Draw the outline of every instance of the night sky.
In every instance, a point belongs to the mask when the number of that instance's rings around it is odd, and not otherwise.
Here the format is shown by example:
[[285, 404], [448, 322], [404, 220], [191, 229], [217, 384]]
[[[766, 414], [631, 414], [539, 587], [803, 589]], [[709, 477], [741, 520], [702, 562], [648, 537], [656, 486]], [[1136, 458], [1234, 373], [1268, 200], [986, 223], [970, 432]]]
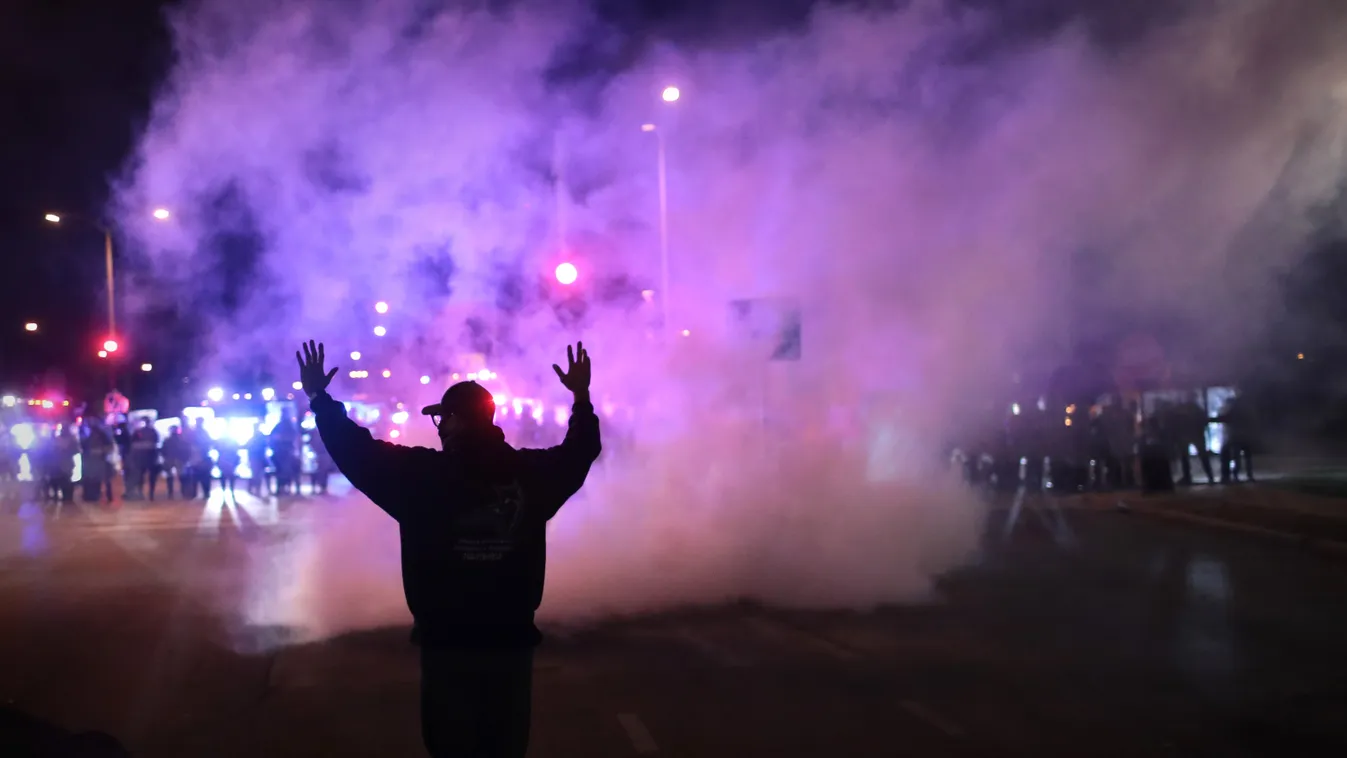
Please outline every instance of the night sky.
[[[101, 234], [89, 223], [69, 222], [57, 227], [42, 221], [46, 212], [98, 217], [145, 121], [154, 92], [173, 59], [165, 12], [175, 3], [153, 0], [8, 0], [0, 5], [0, 98], [0, 247], [5, 271], [0, 281], [0, 391], [21, 393], [63, 391], [74, 397], [94, 397], [107, 387], [107, 365], [95, 353], [107, 334]], [[765, 27], [788, 26], [805, 20], [812, 2], [802, 0], [593, 0], [604, 25], [603, 39], [611, 43], [615, 29], [622, 44], [579, 45], [570, 59], [556, 62], [556, 86], [593, 78], [597, 69], [619, 70], [648, 44], [666, 41], [687, 45], [735, 44]], [[1160, 3], [1143, 15], [1131, 3], [1099, 0], [1088, 5], [1064, 0], [963, 0], [969, 5], [1002, 9], [1007, 22], [996, 44], [1046, 31], [1082, 15], [1100, 43], [1135, 34], [1162, 15]], [[168, 382], [181, 382], [182, 366], [191, 365], [191, 344], [137, 344], [120, 356], [123, 390], [157, 396]], [[1343, 276], [1336, 269], [1331, 277], [1300, 275], [1296, 303], [1332, 302]], [[1345, 331], [1336, 323], [1326, 326], [1317, 315], [1309, 320], [1324, 344], [1339, 344]], [[136, 370], [143, 361], [166, 367], [146, 376]], [[1307, 319], [1288, 318], [1288, 324], [1304, 331]], [[23, 330], [29, 320], [41, 325], [35, 334]], [[1327, 266], [1338, 256], [1320, 256]]]
[[[7, 391], [35, 391], [57, 388], [34, 386], [33, 376], [52, 369], [63, 370], [77, 394], [101, 371], [95, 352], [104, 332], [102, 235], [89, 224], [68, 223], [56, 228], [42, 221], [48, 211], [97, 217], [107, 200], [109, 184], [116, 176], [147, 113], [154, 88], [168, 66], [170, 45], [161, 10], [168, 4], [149, 0], [8, 0], [0, 6], [0, 113], [0, 250], [5, 268], [0, 284], [0, 385]], [[41, 329], [33, 335], [23, 330], [26, 321], [37, 321]], [[137, 364], [154, 356], [131, 356]]]

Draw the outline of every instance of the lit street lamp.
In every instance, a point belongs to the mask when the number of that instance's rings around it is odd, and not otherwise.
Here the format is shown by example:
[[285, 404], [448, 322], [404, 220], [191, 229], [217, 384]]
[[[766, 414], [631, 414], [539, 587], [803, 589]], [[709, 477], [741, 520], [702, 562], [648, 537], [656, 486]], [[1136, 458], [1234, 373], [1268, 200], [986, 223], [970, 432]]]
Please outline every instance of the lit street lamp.
[[[115, 313], [115, 290], [114, 275], [113, 242], [111, 227], [95, 220], [81, 217], [76, 217], [87, 221], [104, 234], [104, 246], [108, 323], [108, 334], [116, 334]], [[59, 213], [46, 213], [43, 220], [53, 224], [61, 224], [64, 219]], [[156, 220], [163, 221], [168, 219], [170, 215], [169, 211], [163, 208], [159, 208], [153, 211], [152, 215]], [[117, 348], [113, 347], [106, 352], [113, 352]], [[112, 377], [114, 385], [116, 377]]]

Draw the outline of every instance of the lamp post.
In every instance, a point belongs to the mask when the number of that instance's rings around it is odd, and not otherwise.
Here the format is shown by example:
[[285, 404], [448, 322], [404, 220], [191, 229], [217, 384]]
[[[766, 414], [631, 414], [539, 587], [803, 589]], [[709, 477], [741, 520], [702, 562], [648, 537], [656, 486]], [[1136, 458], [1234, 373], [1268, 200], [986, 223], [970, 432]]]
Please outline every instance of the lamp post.
[[[664, 132], [656, 123], [646, 123], [641, 126], [643, 132], [651, 133], [655, 136], [657, 151], [658, 217], [660, 252], [660, 292], [661, 314], [663, 324], [662, 331], [667, 332], [671, 328], [670, 313], [670, 296], [667, 177], [666, 148]], [[673, 86], [666, 86], [661, 93], [661, 98], [665, 104], [673, 104], [681, 98], [680, 88]]]
[[[72, 216], [73, 219], [84, 221], [101, 232], [104, 236], [105, 282], [107, 301], [107, 318], [109, 339], [115, 339], [116, 332], [115, 315], [115, 274], [113, 254], [113, 238], [110, 226], [88, 217]], [[153, 218], [159, 221], [167, 221], [172, 215], [166, 208], [156, 208], [152, 213]], [[55, 213], [46, 213], [43, 220], [55, 225], [61, 224], [65, 219], [62, 215]], [[112, 358], [109, 353], [110, 380], [115, 389], [115, 372], [113, 368]]]

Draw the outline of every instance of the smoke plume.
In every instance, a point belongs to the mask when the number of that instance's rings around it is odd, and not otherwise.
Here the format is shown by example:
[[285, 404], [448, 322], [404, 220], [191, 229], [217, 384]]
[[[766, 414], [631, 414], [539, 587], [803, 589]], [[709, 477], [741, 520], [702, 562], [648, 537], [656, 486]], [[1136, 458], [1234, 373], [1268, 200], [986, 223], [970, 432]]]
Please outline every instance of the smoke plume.
[[[1342, 183], [1347, 7], [1331, 0], [1179, 1], [1124, 30], [1087, 8], [1049, 23], [1019, 24], [991, 3], [818, 4], [802, 19], [732, 28], [710, 22], [697, 40], [607, 19], [578, 2], [455, 4], [393, 0], [322, 3], [199, 0], [172, 15], [178, 59], [118, 194], [118, 209], [152, 273], [135, 295], [146, 309], [173, 305], [210, 323], [202, 373], [247, 354], [285, 366], [299, 339], [325, 340], [330, 356], [360, 350], [371, 378], [348, 380], [345, 360], [334, 393], [396, 396], [413, 409], [435, 397], [471, 354], [482, 354], [507, 395], [558, 400], [549, 367], [576, 338], [592, 349], [608, 447], [583, 492], [553, 521], [545, 617], [564, 621], [740, 598], [811, 607], [861, 607], [926, 598], [933, 578], [975, 556], [983, 523], [979, 501], [945, 473], [940, 457], [953, 420], [1001, 391], [1031, 349], [1065, 358], [1084, 310], [1118, 321], [1163, 311], [1201, 327], [1192, 337], [1233, 353], [1247, 336], [1219, 325], [1250, 320], [1266, 306], [1266, 277], [1295, 261], [1309, 216]], [[258, 556], [251, 618], [329, 632], [402, 618], [394, 523], [354, 494], [283, 554]], [[731, 319], [733, 300], [785, 302], [802, 316], [800, 361], [768, 361], [772, 347]], [[565, 260], [578, 266], [584, 312], [561, 307], [552, 269]], [[668, 183], [668, 292], [661, 279], [658, 185], [661, 144]], [[174, 206], [174, 224], [147, 221], [143, 208]], [[668, 84], [682, 89], [677, 103], [660, 99]]]

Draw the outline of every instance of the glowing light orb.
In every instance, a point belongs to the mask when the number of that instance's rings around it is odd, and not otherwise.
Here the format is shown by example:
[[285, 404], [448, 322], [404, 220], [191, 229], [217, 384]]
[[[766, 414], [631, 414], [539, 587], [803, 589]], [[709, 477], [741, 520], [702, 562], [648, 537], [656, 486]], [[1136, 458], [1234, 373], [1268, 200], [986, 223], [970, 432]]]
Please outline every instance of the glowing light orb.
[[112, 339], [107, 339], [103, 344], [103, 349], [110, 353], [116, 351], [119, 346], [117, 341]]
[[350, 354], [350, 359], [354, 361], [358, 361], [361, 357], [361, 353], [358, 351], [352, 351]]
[[376, 312], [380, 314], [384, 314], [388, 312], [389, 307], [387, 303], [383, 301], [375, 303], [375, 308]]
[[275, 390], [269, 387], [262, 389], [261, 393], [263, 400], [270, 401], [274, 398], [275, 394]]
[[107, 358], [108, 354], [106, 350], [99, 350], [98, 353], [98, 357], [103, 358]]
[[224, 390], [219, 387], [213, 387], [207, 393], [207, 398], [213, 402], [218, 402], [224, 399]]
[[679, 88], [674, 86], [668, 86], [662, 91], [661, 96], [665, 102], [676, 102], [681, 97], [681, 92]]
[[29, 332], [36, 332], [38, 329], [38, 324], [34, 322], [27, 322], [24, 326], [25, 330]]
[[575, 265], [568, 262], [559, 264], [555, 270], [555, 275], [558, 282], [564, 285], [568, 285], [574, 283], [578, 277], [578, 271]]
[[140, 365], [141, 372], [152, 372], [153, 368], [152, 364], [148, 363], [144, 363]]
[[154, 218], [161, 221], [166, 220], [171, 217], [170, 211], [164, 208], [156, 208], [152, 214]]
[[386, 369], [382, 372], [382, 376], [385, 378], [390, 378], [391, 376], [391, 370]]
[[293, 390], [298, 390], [302, 389], [302, 381], [294, 381], [291, 386]]
[[420, 384], [426, 385], [430, 383], [430, 377], [425, 375], [420, 377]]
[[376, 326], [373, 331], [376, 336], [381, 337], [386, 335], [387, 329], [383, 326]]

